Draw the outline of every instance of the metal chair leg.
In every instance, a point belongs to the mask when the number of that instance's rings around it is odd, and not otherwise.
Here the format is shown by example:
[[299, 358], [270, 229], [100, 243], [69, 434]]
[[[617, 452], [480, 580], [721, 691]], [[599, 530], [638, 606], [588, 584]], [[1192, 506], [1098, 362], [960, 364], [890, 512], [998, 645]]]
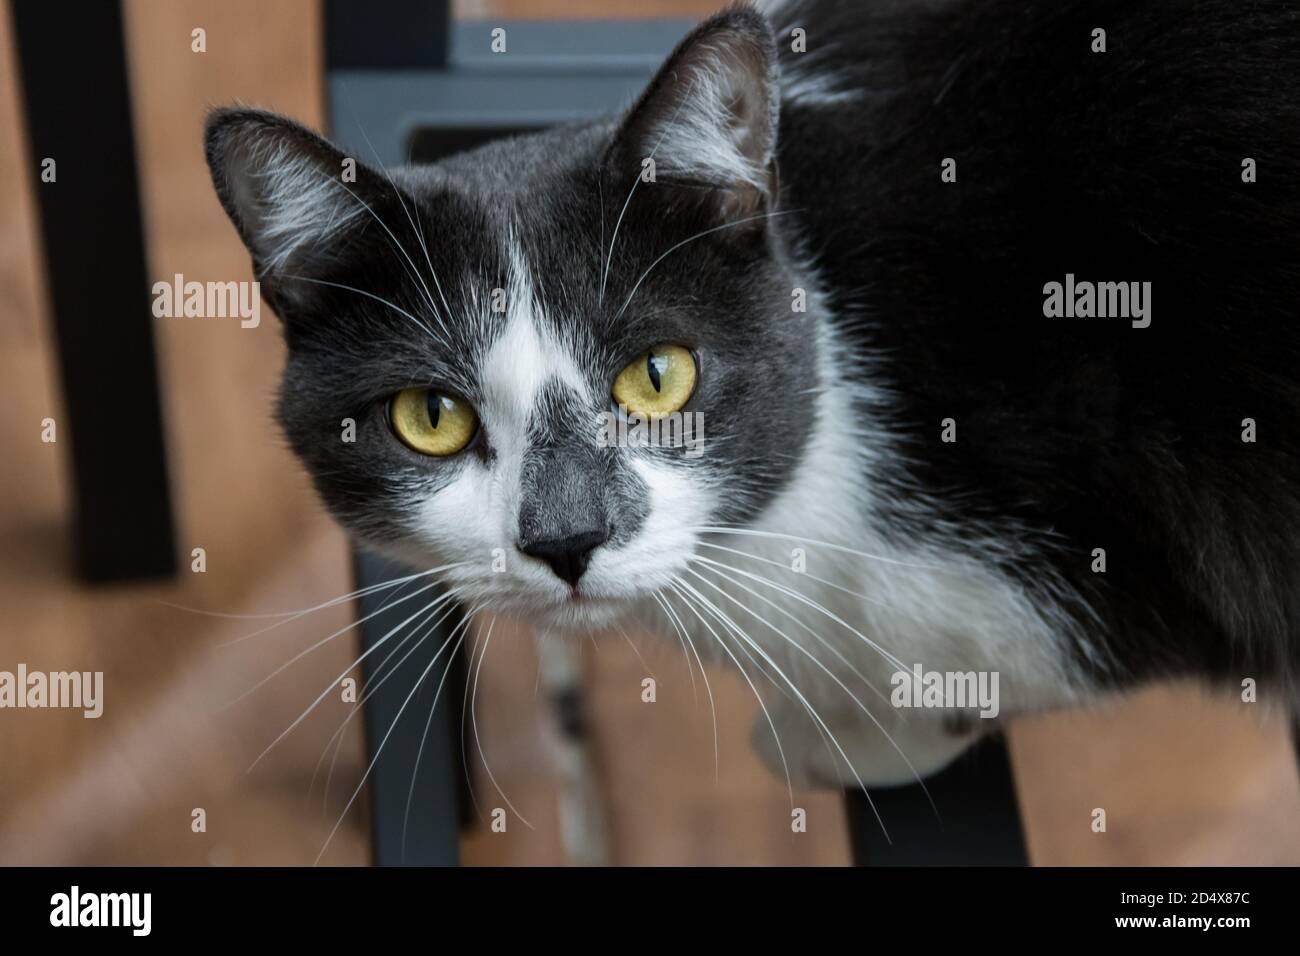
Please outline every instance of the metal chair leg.
[[41, 0], [14, 0], [12, 7], [27, 121], [30, 168], [38, 180], [35, 185], [63, 396], [64, 420], [56, 423], [59, 439], [70, 443], [77, 561], [81, 576], [92, 581], [128, 580], [175, 573], [176, 556], [153, 337], [152, 315], [139, 196], [122, 14], [119, 2], [95, 3], [78, 10], [76, 27], [69, 27], [67, 10]]
[[1004, 739], [1000, 735], [986, 738], [948, 767], [923, 781], [934, 803], [933, 808], [920, 784], [872, 789], [869, 796], [889, 833], [888, 841], [864, 794], [857, 790], [846, 794], [854, 864], [873, 866], [926, 865], [986, 865], [1027, 866], [1028, 855], [1019, 812], [1011, 764]]

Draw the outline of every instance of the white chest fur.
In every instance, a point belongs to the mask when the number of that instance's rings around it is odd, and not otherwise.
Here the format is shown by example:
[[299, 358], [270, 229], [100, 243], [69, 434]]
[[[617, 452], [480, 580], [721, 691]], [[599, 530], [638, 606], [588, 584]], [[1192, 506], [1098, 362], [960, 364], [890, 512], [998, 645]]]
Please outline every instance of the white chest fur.
[[[741, 668], [760, 690], [766, 683], [774, 728], [761, 719], [755, 742], [775, 765], [806, 781], [836, 784], [898, 782], [940, 767], [986, 728], [973, 701], [945, 700], [939, 708], [923, 706], [919, 694], [900, 702], [901, 674], [969, 675], [997, 693], [992, 712], [1003, 714], [1061, 704], [1076, 697], [1081, 683], [1065, 648], [1066, 619], [1048, 599], [1032, 596], [999, 565], [1020, 546], [954, 523], [949, 533], [905, 541], [884, 529], [878, 503], [894, 489], [883, 465], [892, 449], [880, 421], [865, 421], [848, 410], [865, 405], [889, 414], [882, 395], [864, 395], [840, 376], [833, 337], [826, 333], [816, 424], [792, 481], [752, 526], [704, 535], [686, 575], [684, 625], [709, 626], [720, 657]], [[950, 728], [957, 712], [974, 730], [955, 734]]]

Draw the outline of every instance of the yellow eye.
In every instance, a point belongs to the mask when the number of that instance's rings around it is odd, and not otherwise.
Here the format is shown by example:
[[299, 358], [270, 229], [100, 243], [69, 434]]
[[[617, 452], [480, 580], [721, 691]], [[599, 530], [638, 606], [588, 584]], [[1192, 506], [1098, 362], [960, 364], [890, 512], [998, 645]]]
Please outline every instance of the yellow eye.
[[697, 377], [695, 361], [690, 351], [682, 346], [669, 344], [654, 347], [630, 363], [618, 376], [613, 384], [612, 395], [615, 403], [626, 408], [629, 414], [644, 418], [656, 418], [668, 415], [682, 408], [694, 393]]
[[411, 388], [399, 392], [391, 400], [389, 410], [390, 425], [400, 440], [414, 451], [431, 456], [447, 456], [462, 450], [475, 435], [477, 428], [477, 417], [470, 405], [462, 400], [429, 389]]

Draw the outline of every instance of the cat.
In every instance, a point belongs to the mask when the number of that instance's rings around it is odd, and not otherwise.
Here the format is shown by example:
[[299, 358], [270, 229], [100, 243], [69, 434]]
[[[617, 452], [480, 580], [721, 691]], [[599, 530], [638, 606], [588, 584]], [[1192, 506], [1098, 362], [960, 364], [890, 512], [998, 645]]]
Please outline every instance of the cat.
[[[359, 540], [430, 572], [468, 608], [517, 616], [549, 631], [605, 629], [647, 612], [668, 639], [739, 670], [763, 703], [753, 741], [770, 765], [801, 784], [867, 786], [923, 779], [1007, 716], [1090, 703], [1161, 678], [1192, 677], [1293, 708], [1300, 662], [1300, 11], [1283, 0], [1014, 0], [795, 0], [770, 7], [733, 6], [701, 23], [672, 53], [638, 99], [618, 115], [491, 143], [435, 164], [378, 170], [345, 154], [293, 120], [251, 108], [216, 109], [206, 123], [206, 152], [217, 194], [247, 247], [289, 345], [277, 415], [328, 508]], [[600, 420], [653, 420], [680, 412], [702, 443], [598, 440]], [[1059, 306], [1075, 278], [1099, 290], [1144, 289], [1140, 318]], [[964, 679], [993, 675], [996, 703], [949, 699]]]

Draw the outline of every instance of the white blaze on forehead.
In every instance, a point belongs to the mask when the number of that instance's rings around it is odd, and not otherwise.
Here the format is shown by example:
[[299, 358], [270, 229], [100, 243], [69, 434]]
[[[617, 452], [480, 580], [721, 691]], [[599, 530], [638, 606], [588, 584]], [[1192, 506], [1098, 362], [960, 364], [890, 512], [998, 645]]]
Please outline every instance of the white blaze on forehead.
[[535, 406], [537, 395], [548, 381], [556, 379], [587, 399], [588, 391], [572, 350], [566, 347], [546, 321], [532, 285], [530, 268], [518, 244], [512, 238], [509, 242], [510, 277], [506, 297], [506, 312], [492, 314], [492, 320], [504, 323], [504, 327], [486, 353], [481, 370], [481, 387], [491, 410], [509, 418], [522, 418], [526, 424], [527, 416]]
[[518, 512], [522, 463], [528, 447], [528, 428], [543, 387], [556, 380], [575, 392], [585, 403], [590, 401], [589, 391], [574, 354], [548, 322], [531, 283], [531, 269], [513, 236], [507, 241], [510, 270], [505, 313], [489, 313], [486, 321], [502, 323], [501, 330], [485, 353], [479, 371], [482, 406], [477, 411], [496, 455], [495, 476], [497, 486], [503, 490], [502, 504], [511, 524]]
[[553, 351], [539, 334], [530, 316], [518, 315], [505, 317], [505, 327], [487, 352], [481, 371], [481, 385], [487, 406], [483, 412], [509, 419], [526, 419], [543, 385], [552, 375]]

